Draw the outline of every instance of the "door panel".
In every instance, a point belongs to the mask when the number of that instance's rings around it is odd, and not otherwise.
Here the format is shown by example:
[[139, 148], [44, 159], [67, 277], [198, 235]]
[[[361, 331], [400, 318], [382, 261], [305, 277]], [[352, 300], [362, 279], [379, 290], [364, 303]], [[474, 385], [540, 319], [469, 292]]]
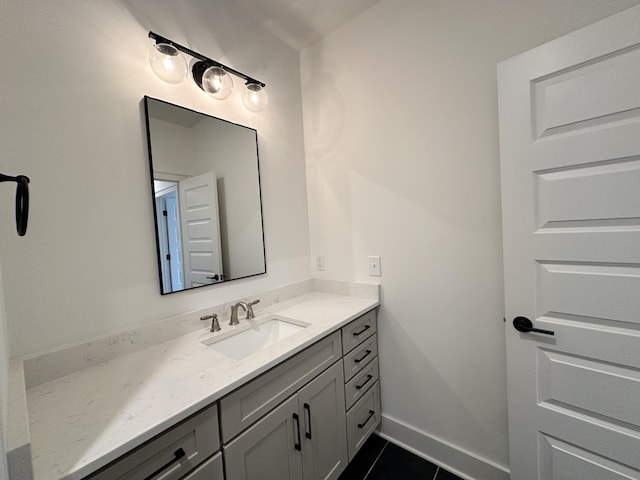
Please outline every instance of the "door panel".
[[[602, 458], [616, 459], [618, 463], [640, 470], [640, 457], [638, 453], [638, 442], [640, 442], [640, 432], [621, 425], [611, 427], [611, 423], [596, 417], [590, 412], [582, 412], [578, 409], [555, 405], [543, 401], [540, 406], [544, 414], [540, 416], [540, 431], [551, 437], [558, 439], [562, 438], [568, 443], [580, 446], [587, 451], [598, 452]], [[553, 477], [541, 475], [541, 479], [548, 480], [557, 480]], [[543, 451], [542, 460], [549, 455], [550, 451]], [[575, 480], [582, 480], [579, 476]]]
[[[570, 480], [640, 479], [640, 298], [640, 7], [636, 7], [500, 64], [499, 69], [501, 167], [502, 175], [510, 446], [512, 480]], [[510, 324], [515, 316], [527, 316], [537, 328], [555, 331], [555, 336], [517, 332]]]
[[543, 461], [541, 469], [543, 479], [566, 480], [626, 480], [638, 478], [632, 469], [590, 452], [552, 437], [542, 435], [540, 441]]
[[533, 92], [535, 108], [533, 114], [535, 120], [537, 138], [576, 131], [622, 120], [637, 119], [640, 115], [640, 91], [634, 88], [640, 81], [640, 50], [635, 46], [630, 49], [592, 59], [585, 64], [567, 68], [533, 81]]
[[[541, 328], [554, 331], [555, 337], [562, 338], [562, 352], [588, 358], [594, 358], [604, 362], [640, 369], [640, 356], [638, 350], [640, 339], [640, 333], [622, 324], [601, 319], [560, 314], [555, 314], [538, 317], [535, 325]], [[554, 339], [541, 338], [537, 340], [542, 344], [538, 348], [544, 348], [543, 342], [553, 345]], [[522, 340], [526, 340], [526, 334], [522, 334]], [[610, 348], [613, 344], [617, 348]]]
[[640, 409], [637, 402], [640, 397], [640, 373], [637, 369], [627, 368], [601, 361], [540, 348], [537, 350], [538, 376], [541, 382], [538, 388], [538, 405], [549, 403], [570, 406], [578, 411], [588, 411], [595, 417], [610, 423], [625, 424], [632, 428], [640, 427]]
[[[637, 187], [640, 183], [640, 159], [625, 159], [612, 162], [583, 165], [567, 168], [536, 172], [536, 207], [538, 214], [537, 226], [541, 229], [563, 226], [567, 228], [584, 226], [610, 228], [616, 226], [627, 226], [640, 209], [640, 196], [636, 195]], [[566, 191], [572, 191], [571, 197], [566, 195]]]
[[536, 308], [541, 316], [553, 312], [584, 316], [596, 319], [605, 319], [636, 324], [640, 324], [640, 265], [631, 264], [583, 263], [574, 262], [568, 263], [536, 261], [536, 269], [538, 294], [536, 300]]

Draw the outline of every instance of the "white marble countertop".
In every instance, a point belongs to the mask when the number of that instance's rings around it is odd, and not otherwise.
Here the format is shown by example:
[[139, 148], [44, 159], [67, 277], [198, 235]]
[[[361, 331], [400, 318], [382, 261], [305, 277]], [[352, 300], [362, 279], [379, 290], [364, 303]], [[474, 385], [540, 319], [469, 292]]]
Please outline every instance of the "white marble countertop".
[[[377, 299], [311, 292], [257, 311], [255, 321], [272, 314], [310, 323], [308, 327], [275, 344], [241, 360], [231, 359], [200, 343], [214, 335], [206, 328], [111, 360], [28, 389], [27, 396], [34, 475], [35, 480], [80, 479], [165, 430], [378, 305]], [[230, 329], [225, 319], [221, 319], [222, 334]], [[241, 324], [251, 321], [241, 320]]]

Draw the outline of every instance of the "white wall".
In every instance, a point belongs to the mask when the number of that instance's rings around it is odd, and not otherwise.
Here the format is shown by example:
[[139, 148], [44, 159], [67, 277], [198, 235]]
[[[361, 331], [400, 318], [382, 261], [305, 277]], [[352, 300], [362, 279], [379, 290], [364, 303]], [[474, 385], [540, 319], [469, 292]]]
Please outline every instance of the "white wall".
[[[0, 2], [0, 56], [7, 68], [0, 69], [0, 172], [31, 176], [32, 207], [28, 235], [23, 239], [16, 238], [11, 209], [4, 201], [0, 210], [0, 251], [5, 277], [6, 308], [12, 357], [32, 353], [154, 321], [309, 277], [309, 245], [298, 55], [243, 14], [232, 0], [205, 1], [137, 0], [79, 2], [75, 0], [30, 0]], [[259, 133], [268, 275], [161, 297], [159, 291], [142, 98], [145, 94], [256, 128]], [[150, 69], [147, 58], [152, 41], [146, 37], [150, 29], [266, 82], [270, 99], [270, 108], [258, 115], [247, 112], [241, 104], [241, 88], [224, 104], [209, 98], [189, 80], [177, 87], [161, 82]]]
[[[382, 304], [379, 321], [383, 413], [394, 431], [414, 431], [399, 440], [470, 475], [477, 475], [451, 453], [458, 448], [502, 469], [508, 465], [502, 271], [496, 72], [497, 62], [635, 4], [637, 0], [606, 2], [594, 0], [485, 0], [384, 0], [302, 52], [301, 62], [312, 255], [326, 255], [326, 271], [314, 271], [314, 276], [358, 281], [375, 280], [367, 276], [367, 255], [382, 255]], [[423, 449], [428, 444], [443, 446], [441, 454]]]

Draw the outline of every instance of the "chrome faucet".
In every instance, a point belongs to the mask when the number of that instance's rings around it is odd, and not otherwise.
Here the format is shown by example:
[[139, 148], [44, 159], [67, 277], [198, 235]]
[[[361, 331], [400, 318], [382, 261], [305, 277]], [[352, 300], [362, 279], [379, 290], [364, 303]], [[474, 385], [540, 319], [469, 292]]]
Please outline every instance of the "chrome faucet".
[[238, 315], [238, 307], [242, 307], [245, 312], [250, 308], [245, 302], [241, 301], [232, 306], [231, 311], [230, 321], [229, 325], [234, 326], [232, 325], [237, 325], [239, 324]]

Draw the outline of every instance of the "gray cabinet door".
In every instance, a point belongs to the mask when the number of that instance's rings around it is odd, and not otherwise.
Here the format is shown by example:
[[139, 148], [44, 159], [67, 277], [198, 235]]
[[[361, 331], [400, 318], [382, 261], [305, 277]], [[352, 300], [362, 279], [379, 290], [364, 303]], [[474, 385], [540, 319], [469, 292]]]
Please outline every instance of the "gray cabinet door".
[[294, 395], [224, 447], [224, 451], [226, 474], [226, 480], [302, 480], [302, 457], [300, 447], [302, 432], [298, 407], [298, 396]]
[[304, 480], [333, 480], [337, 479], [348, 463], [344, 388], [344, 375], [342, 361], [339, 361], [299, 391], [298, 396], [300, 410], [302, 414], [302, 452]]

